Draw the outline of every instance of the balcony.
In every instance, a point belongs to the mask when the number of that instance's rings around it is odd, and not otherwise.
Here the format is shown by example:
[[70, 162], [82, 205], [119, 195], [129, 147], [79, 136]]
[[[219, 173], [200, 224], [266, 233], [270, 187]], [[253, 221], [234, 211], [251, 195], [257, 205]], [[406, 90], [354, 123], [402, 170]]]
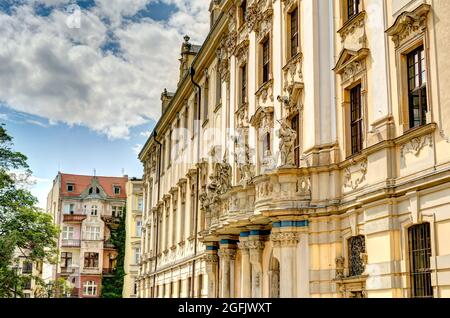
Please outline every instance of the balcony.
[[80, 223], [86, 219], [86, 215], [82, 214], [64, 214], [63, 217], [63, 222], [68, 223]]
[[61, 267], [61, 269], [59, 270], [61, 270], [60, 274], [63, 275], [70, 275], [74, 273], [75, 272], [75, 268], [71, 267]]
[[121, 220], [120, 217], [112, 216], [101, 216], [101, 218], [109, 228], [113, 229], [117, 229], [119, 225]]
[[103, 268], [102, 274], [104, 275], [102, 276], [113, 276], [116, 270], [116, 268]]
[[77, 239], [69, 239], [67, 240], [62, 240], [62, 242], [61, 247], [72, 248], [77, 248], [81, 247], [81, 240]]
[[104, 243], [103, 247], [106, 249], [116, 249], [116, 246], [109, 240], [105, 240]]

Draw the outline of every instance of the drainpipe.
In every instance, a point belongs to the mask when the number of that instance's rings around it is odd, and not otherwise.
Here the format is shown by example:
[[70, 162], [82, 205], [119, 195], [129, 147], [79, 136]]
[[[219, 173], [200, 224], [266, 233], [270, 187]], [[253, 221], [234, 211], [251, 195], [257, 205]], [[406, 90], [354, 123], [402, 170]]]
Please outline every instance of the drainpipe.
[[[156, 220], [156, 232], [154, 240], [156, 244], [155, 251], [155, 262], [153, 280], [153, 284], [152, 293], [151, 297], [154, 298], [155, 294], [156, 284], [156, 275], [158, 259], [158, 255], [159, 239], [158, 240], [159, 232], [159, 211], [157, 211]], [[158, 175], [157, 181], [158, 179], [157, 196], [157, 203], [158, 205], [160, 200], [161, 166], [161, 160], [162, 144], [156, 139], [157, 135], [156, 129], [154, 132], [153, 130], [152, 136], [155, 141], [159, 146], [158, 173], [157, 171]]]
[[194, 257], [192, 265], [192, 270], [191, 291], [191, 298], [195, 298], [195, 293], [194, 289], [195, 283], [195, 270], [196, 262], [195, 258], [197, 255], [198, 228], [198, 216], [199, 186], [199, 177], [200, 169], [198, 165], [200, 157], [200, 120], [201, 98], [201, 87], [194, 80], [195, 70], [192, 66], [190, 69], [190, 76], [192, 84], [197, 87], [198, 93], [197, 119], [197, 164], [196, 171], [197, 169], [196, 178], [196, 191], [195, 214], [195, 221], [194, 228], [195, 234], [194, 232], [195, 237], [194, 242]]

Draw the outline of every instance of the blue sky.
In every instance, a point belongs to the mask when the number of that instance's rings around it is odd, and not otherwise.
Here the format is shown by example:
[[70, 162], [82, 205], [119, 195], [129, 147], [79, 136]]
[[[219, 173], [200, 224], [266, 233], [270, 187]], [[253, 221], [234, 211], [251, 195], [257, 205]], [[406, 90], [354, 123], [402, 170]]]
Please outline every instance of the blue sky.
[[97, 175], [125, 175], [142, 177], [142, 166], [136, 157], [160, 115], [160, 93], [165, 88], [174, 90], [178, 77], [178, 58], [183, 36], [188, 33], [194, 43], [201, 43], [208, 32], [208, 0], [1, 0], [0, 5], [0, 109], [0, 119], [14, 138], [15, 148], [27, 155], [36, 183], [32, 190], [40, 201], [40, 206], [44, 208], [46, 196], [58, 171], [81, 174], [92, 174], [95, 168]]

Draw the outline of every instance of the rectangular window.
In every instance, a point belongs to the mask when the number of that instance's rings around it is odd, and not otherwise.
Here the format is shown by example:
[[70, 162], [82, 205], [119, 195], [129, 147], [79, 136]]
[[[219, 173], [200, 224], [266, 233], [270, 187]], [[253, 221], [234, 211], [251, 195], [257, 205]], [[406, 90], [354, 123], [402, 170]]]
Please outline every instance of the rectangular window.
[[143, 197], [138, 197], [137, 206], [138, 211], [141, 211], [142, 213], [143, 209]]
[[61, 268], [65, 268], [66, 269], [71, 267], [72, 265], [72, 253], [66, 252], [62, 252], [61, 255]]
[[136, 236], [139, 237], [142, 235], [142, 222], [141, 220], [137, 220], [136, 223]]
[[350, 112], [351, 120], [350, 124], [351, 134], [351, 145], [352, 155], [359, 153], [363, 147], [363, 139], [362, 128], [363, 126], [361, 98], [361, 83], [350, 90]]
[[221, 76], [218, 65], [217, 67], [216, 76], [216, 106], [220, 104], [221, 103], [222, 95], [222, 83]]
[[298, 34], [299, 29], [298, 18], [298, 8], [295, 8], [290, 14], [289, 16], [290, 20], [290, 56], [293, 57], [298, 53], [299, 37], [299, 32]]
[[24, 283], [24, 285], [23, 289], [26, 290], [31, 290], [32, 285], [32, 281], [31, 277], [26, 277]]
[[160, 147], [161, 162], [160, 167], [160, 175], [164, 175], [163, 174], [165, 167], [165, 143], [163, 140], [162, 143]]
[[167, 167], [168, 169], [171, 165], [172, 159], [172, 130], [171, 130], [168, 135], [168, 144], [167, 151], [168, 149], [167, 163]]
[[74, 228], [70, 226], [63, 226], [62, 233], [62, 239], [65, 240], [72, 240], [74, 237]]
[[22, 274], [31, 274], [32, 272], [33, 267], [33, 263], [28, 261], [24, 261], [22, 265], [23, 266], [22, 270]]
[[299, 116], [297, 113], [292, 119], [292, 128], [296, 133], [297, 134], [294, 146], [295, 165], [298, 167], [300, 166], [300, 129]]
[[92, 205], [91, 208], [91, 216], [97, 216], [98, 214], [98, 209], [97, 205]]
[[268, 37], [263, 43], [262, 46], [262, 82], [265, 83], [269, 81], [270, 77], [270, 42]]
[[202, 297], [203, 281], [203, 275], [200, 274], [198, 277], [198, 287], [197, 298], [201, 298]]
[[67, 186], [67, 192], [72, 192], [74, 191], [75, 185], [71, 183], [68, 183]]
[[84, 261], [84, 267], [87, 268], [98, 268], [98, 262], [99, 254], [97, 253], [89, 252], [85, 252]]
[[426, 61], [423, 45], [407, 55], [408, 77], [408, 93], [409, 115], [409, 120], [410, 128], [419, 127], [426, 124], [426, 115], [428, 110], [427, 101], [427, 92], [426, 94], [427, 86]]
[[100, 227], [96, 226], [87, 226], [86, 229], [86, 240], [100, 240]]
[[97, 294], [97, 284], [93, 281], [88, 281], [83, 284], [83, 295], [88, 296], [96, 296]]
[[412, 227], [408, 230], [409, 238], [409, 254], [410, 262], [411, 284], [411, 296], [414, 298], [433, 298], [433, 291], [431, 279], [430, 258], [432, 254], [431, 249], [431, 244], [430, 223], [424, 223]]
[[134, 251], [134, 264], [139, 264], [140, 260], [141, 253], [141, 249], [139, 248], [135, 248]]
[[347, 19], [351, 19], [352, 17], [357, 15], [360, 11], [360, 0], [347, 0]]
[[203, 115], [203, 121], [205, 121], [208, 119], [209, 113], [209, 78], [206, 79], [205, 87], [203, 88], [204, 96]]
[[114, 186], [114, 194], [116, 195], [120, 195], [121, 191], [121, 187], [119, 186]]
[[247, 1], [245, 0], [243, 0], [240, 6], [240, 17], [241, 25], [245, 23], [247, 20]]
[[64, 207], [64, 213], [67, 214], [74, 214], [75, 212], [75, 204], [71, 203], [69, 204], [65, 204]]
[[245, 63], [242, 67], [241, 65], [241, 92], [240, 96], [241, 106], [246, 103], [247, 103], [247, 67]]

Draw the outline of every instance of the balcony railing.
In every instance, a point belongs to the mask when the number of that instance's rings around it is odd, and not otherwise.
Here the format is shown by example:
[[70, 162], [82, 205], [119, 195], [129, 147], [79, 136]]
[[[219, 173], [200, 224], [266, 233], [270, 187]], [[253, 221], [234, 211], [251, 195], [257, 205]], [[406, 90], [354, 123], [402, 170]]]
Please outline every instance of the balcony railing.
[[104, 276], [109, 276], [113, 275], [116, 270], [115, 268], [103, 268], [103, 271], [102, 272]]
[[105, 240], [104, 243], [104, 248], [114, 249], [117, 247], [109, 240]]
[[76, 271], [75, 270], [73, 267], [61, 267], [61, 274], [72, 274]]
[[69, 223], [70, 222], [77, 223], [81, 222], [86, 219], [87, 216], [83, 214], [64, 214], [63, 218], [63, 222]]
[[64, 247], [80, 247], [81, 245], [81, 240], [77, 239], [70, 239], [64, 240], [63, 238], [61, 246]]

